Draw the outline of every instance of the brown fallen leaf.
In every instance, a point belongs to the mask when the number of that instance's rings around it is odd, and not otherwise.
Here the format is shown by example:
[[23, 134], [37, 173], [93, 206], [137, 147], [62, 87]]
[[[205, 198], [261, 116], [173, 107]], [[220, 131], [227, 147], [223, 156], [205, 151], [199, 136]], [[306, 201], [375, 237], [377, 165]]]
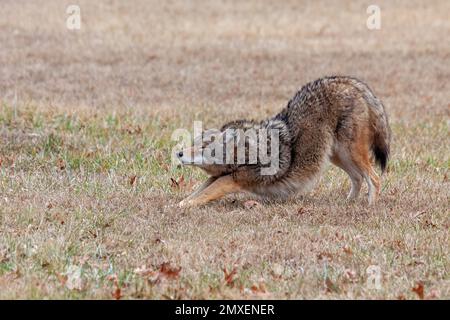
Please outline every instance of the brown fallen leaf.
[[144, 265], [142, 265], [142, 266], [135, 269], [134, 268], [134, 273], [139, 275], [142, 276], [155, 275], [156, 272], [154, 271], [150, 268], [148, 268]]
[[353, 254], [353, 252], [351, 248], [348, 246], [346, 244], [343, 248], [343, 250], [346, 254], [351, 255]]
[[57, 165], [60, 170], [64, 170], [66, 168], [66, 164], [64, 160], [61, 158], [60, 157], [57, 161]]
[[176, 189], [180, 188], [179, 187], [179, 184], [178, 183], [175, 179], [171, 177], [170, 180], [170, 184], [171, 188]]
[[149, 63], [149, 62], [158, 58], [159, 57], [155, 54], [150, 54], [150, 56], [149, 54], [145, 60], [145, 63]]
[[158, 270], [155, 270], [144, 265], [134, 270], [135, 273], [143, 277], [148, 281], [154, 284], [166, 280], [173, 280], [178, 279], [180, 275], [181, 267], [176, 268], [171, 266], [170, 262], [166, 262], [161, 264]]
[[423, 223], [424, 226], [430, 228], [437, 228], [437, 226], [434, 222], [429, 219], [425, 219], [425, 221]]
[[186, 187], [185, 186], [186, 184], [185, 179], [183, 174], [178, 181], [178, 184], [180, 188]]
[[154, 242], [158, 244], [161, 243], [163, 244], [167, 242], [159, 237], [158, 237], [154, 239]]
[[340, 291], [338, 287], [335, 283], [334, 284], [328, 276], [325, 280], [325, 284], [326, 292], [330, 293], [332, 292], [339, 293]]
[[179, 268], [171, 267], [170, 263], [166, 262], [161, 264], [159, 272], [161, 276], [162, 276], [168, 279], [177, 279], [182, 268], [180, 266]]
[[357, 281], [357, 272], [355, 270], [349, 269], [345, 269], [344, 276], [347, 281], [352, 283], [356, 283]]
[[138, 125], [139, 126], [134, 127], [130, 125], [128, 125], [122, 129], [122, 131], [127, 133], [131, 135], [136, 134], [140, 134], [142, 132], [142, 128]]
[[134, 175], [129, 178], [129, 182], [130, 186], [134, 186], [137, 180], [137, 176], [135, 175]]
[[177, 180], [171, 177], [170, 180], [170, 185], [172, 189], [181, 189], [186, 186], [185, 180], [183, 175]]
[[226, 285], [231, 286], [235, 285], [234, 284], [234, 277], [237, 273], [237, 269], [235, 268], [232, 269], [231, 272], [228, 272], [226, 268], [223, 269], [224, 274], [224, 278]]
[[423, 300], [424, 298], [424, 286], [422, 282], [417, 282], [416, 285], [411, 290], [417, 294], [419, 298], [419, 299]]
[[414, 260], [412, 261], [406, 265], [410, 267], [415, 267], [419, 265], [424, 265], [424, 262], [416, 260]]
[[306, 214], [309, 212], [308, 209], [303, 208], [305, 207], [300, 207], [297, 211], [297, 215], [301, 215]]
[[258, 283], [260, 284], [255, 284], [250, 287], [252, 288], [250, 288], [253, 294], [266, 294], [267, 292], [265, 285], [263, 282]]
[[106, 279], [113, 282], [114, 288], [113, 292], [112, 293], [112, 297], [117, 300], [118, 300], [122, 297], [121, 290], [120, 285], [119, 287], [118, 276], [115, 274], [111, 274], [106, 277]]
[[331, 253], [327, 252], [321, 252], [317, 255], [317, 259], [320, 260], [329, 260], [331, 261], [333, 257], [333, 255]]
[[121, 290], [120, 287], [116, 287], [112, 294], [112, 297], [116, 300], [120, 300], [122, 296], [121, 294]]
[[68, 278], [67, 275], [59, 274], [61, 273], [57, 273], [55, 274], [57, 278], [61, 285], [65, 286], [66, 283]]

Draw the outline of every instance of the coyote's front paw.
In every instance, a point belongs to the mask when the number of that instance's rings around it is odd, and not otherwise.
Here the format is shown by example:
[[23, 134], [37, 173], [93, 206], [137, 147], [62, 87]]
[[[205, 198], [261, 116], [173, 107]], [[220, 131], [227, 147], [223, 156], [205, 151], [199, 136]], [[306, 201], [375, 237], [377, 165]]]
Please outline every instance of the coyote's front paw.
[[187, 208], [193, 206], [193, 202], [191, 200], [185, 199], [183, 200], [182, 201], [178, 203], [178, 207], [181, 208]]

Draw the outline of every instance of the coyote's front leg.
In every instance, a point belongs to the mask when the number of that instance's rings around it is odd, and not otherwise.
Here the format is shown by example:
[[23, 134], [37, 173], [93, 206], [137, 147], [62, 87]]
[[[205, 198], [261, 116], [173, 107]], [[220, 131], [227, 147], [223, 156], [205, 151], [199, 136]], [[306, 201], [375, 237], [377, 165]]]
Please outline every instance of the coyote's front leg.
[[181, 207], [198, 206], [223, 197], [228, 194], [241, 191], [241, 187], [236, 183], [230, 175], [220, 177], [216, 178], [211, 177], [196, 191], [191, 195], [179, 203], [180, 208]]
[[218, 177], [210, 177], [205, 181], [192, 193], [186, 198], [182, 201], [186, 201], [194, 198], [195, 197], [205, 189], [218, 179]]

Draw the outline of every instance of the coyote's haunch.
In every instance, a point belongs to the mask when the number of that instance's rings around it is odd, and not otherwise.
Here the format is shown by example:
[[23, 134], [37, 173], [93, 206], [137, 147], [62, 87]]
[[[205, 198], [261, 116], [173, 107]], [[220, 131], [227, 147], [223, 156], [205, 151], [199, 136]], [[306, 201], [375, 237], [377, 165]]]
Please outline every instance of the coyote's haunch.
[[[374, 203], [380, 191], [380, 180], [371, 162], [372, 156], [384, 172], [390, 152], [390, 139], [391, 133], [386, 112], [383, 105], [366, 84], [356, 78], [341, 76], [333, 76], [319, 79], [302, 87], [279, 114], [270, 119], [259, 122], [244, 120], [233, 121], [223, 126], [219, 133], [212, 139], [209, 130], [194, 139], [194, 146], [177, 152], [177, 156], [182, 163], [200, 167], [211, 176], [202, 186], [186, 199], [180, 202], [180, 206], [201, 205], [231, 193], [246, 192], [268, 197], [286, 197], [295, 193], [308, 191], [319, 177], [329, 160], [342, 169], [350, 176], [352, 184], [348, 199], [354, 199], [358, 196], [363, 180], [367, 182], [369, 191], [368, 198], [369, 205]], [[252, 150], [268, 150], [270, 161], [263, 161], [262, 153], [252, 157]], [[260, 132], [261, 130], [277, 134], [268, 134], [264, 140], [258, 136], [244, 133], [249, 132]], [[217, 149], [225, 151], [218, 156]], [[218, 142], [221, 148], [217, 148]]]

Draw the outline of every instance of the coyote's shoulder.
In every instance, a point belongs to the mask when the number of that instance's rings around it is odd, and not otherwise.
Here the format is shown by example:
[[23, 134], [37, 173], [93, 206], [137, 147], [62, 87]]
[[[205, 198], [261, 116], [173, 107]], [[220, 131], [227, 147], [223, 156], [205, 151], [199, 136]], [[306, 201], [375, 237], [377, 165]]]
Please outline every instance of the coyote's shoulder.
[[[219, 196], [203, 196], [216, 187], [220, 187], [227, 192], [246, 191], [264, 196], [285, 196], [295, 193], [307, 191], [319, 177], [329, 160], [349, 174], [352, 182], [352, 187], [349, 195], [350, 199], [356, 198], [365, 179], [369, 187], [369, 202], [373, 203], [380, 190], [380, 182], [371, 162], [372, 158], [385, 170], [390, 151], [390, 130], [387, 115], [384, 106], [365, 83], [353, 77], [341, 76], [332, 76], [318, 79], [303, 86], [288, 103], [284, 109], [273, 117], [260, 122], [245, 120], [233, 121], [223, 126], [222, 131], [229, 129], [257, 129], [276, 130], [279, 135], [279, 147], [277, 151], [279, 169], [272, 175], [264, 175], [260, 173], [264, 166], [260, 163], [252, 164], [216, 164], [198, 165], [210, 173], [213, 181], [198, 194], [189, 200], [193, 203], [200, 203]], [[202, 144], [202, 150], [190, 149], [180, 153], [182, 162], [189, 163], [190, 153], [203, 151], [208, 148], [208, 144]], [[220, 185], [220, 181], [227, 181], [227, 189]]]

